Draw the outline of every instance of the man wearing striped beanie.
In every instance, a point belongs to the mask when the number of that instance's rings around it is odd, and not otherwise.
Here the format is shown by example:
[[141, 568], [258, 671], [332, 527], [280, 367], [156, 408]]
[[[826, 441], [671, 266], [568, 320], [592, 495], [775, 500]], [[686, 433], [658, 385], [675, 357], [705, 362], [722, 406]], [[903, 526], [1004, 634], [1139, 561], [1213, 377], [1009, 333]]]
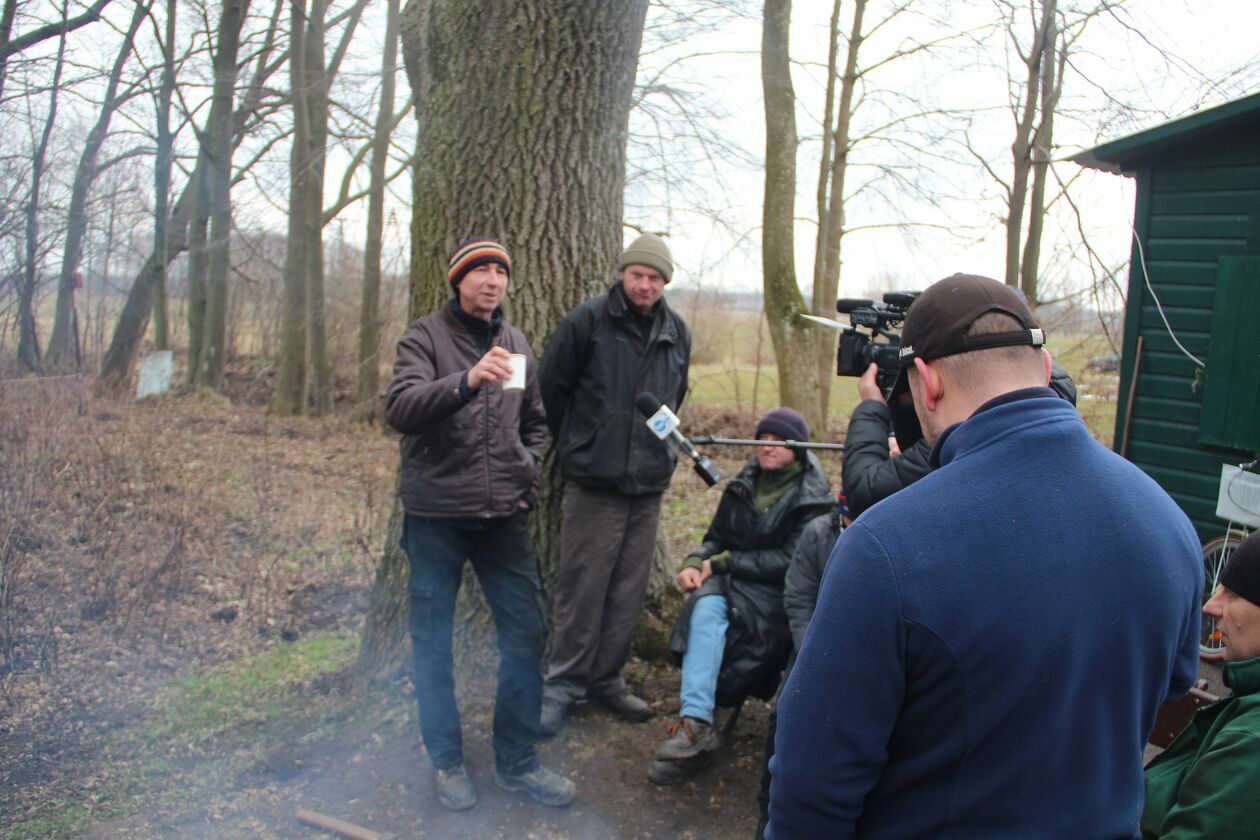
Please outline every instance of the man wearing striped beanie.
[[[385, 418], [401, 434], [401, 495], [405, 513], [401, 543], [409, 559], [410, 630], [421, 731], [426, 751], [435, 768], [438, 800], [454, 811], [473, 807], [477, 793], [464, 767], [460, 718], [454, 691], [452, 648], [453, 616], [465, 560], [471, 562], [495, 619], [500, 660], [493, 733], [497, 785], [553, 806], [567, 805], [575, 797], [573, 782], [539, 765], [535, 751], [542, 693], [541, 661], [547, 632], [538, 562], [527, 531], [527, 517], [537, 498], [546, 429], [534, 358], [523, 332], [508, 324], [501, 308], [513, 267], [507, 249], [490, 238], [472, 238], [459, 243], [449, 257], [447, 278], [455, 295], [447, 305], [411, 324], [398, 344], [394, 373], [386, 394]], [[526, 366], [524, 388], [505, 388], [522, 356]]]

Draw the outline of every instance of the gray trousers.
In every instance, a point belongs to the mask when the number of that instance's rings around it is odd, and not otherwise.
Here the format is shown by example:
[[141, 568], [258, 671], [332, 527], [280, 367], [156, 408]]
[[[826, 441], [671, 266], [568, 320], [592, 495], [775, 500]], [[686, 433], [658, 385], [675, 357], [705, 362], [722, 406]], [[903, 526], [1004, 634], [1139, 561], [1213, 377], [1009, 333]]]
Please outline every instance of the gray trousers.
[[554, 591], [554, 639], [543, 692], [547, 699], [570, 703], [583, 698], [615, 696], [627, 690], [620, 672], [627, 658], [650, 573], [660, 514], [661, 494], [627, 496], [614, 492], [587, 490], [571, 482], [566, 485], [561, 536], [561, 553]]

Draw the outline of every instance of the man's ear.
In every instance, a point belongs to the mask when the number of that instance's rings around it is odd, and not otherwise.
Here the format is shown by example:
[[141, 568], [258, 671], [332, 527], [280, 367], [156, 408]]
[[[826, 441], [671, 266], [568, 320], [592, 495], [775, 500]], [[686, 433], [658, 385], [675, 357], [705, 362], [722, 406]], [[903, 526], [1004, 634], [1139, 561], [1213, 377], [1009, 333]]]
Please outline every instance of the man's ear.
[[916, 358], [914, 362], [919, 378], [924, 408], [930, 411], [935, 411], [940, 400], [944, 393], [944, 383], [938, 370], [920, 358]]

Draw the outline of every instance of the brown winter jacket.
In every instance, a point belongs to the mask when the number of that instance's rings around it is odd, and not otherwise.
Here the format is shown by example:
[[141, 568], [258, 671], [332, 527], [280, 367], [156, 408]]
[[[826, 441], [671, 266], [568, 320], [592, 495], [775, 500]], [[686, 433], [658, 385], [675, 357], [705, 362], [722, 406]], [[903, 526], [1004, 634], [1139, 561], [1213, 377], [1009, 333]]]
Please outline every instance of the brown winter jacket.
[[[515, 512], [523, 498], [532, 504], [537, 495], [546, 424], [537, 379], [535, 358], [522, 332], [496, 317], [498, 327], [479, 337], [449, 305], [412, 323], [398, 343], [393, 376], [385, 396], [385, 418], [401, 434], [401, 493], [405, 512], [418, 516], [484, 518], [505, 517]], [[461, 379], [488, 350], [491, 343], [527, 356], [527, 381], [525, 390], [505, 392], [499, 384], [487, 384], [477, 391], [461, 393]]]

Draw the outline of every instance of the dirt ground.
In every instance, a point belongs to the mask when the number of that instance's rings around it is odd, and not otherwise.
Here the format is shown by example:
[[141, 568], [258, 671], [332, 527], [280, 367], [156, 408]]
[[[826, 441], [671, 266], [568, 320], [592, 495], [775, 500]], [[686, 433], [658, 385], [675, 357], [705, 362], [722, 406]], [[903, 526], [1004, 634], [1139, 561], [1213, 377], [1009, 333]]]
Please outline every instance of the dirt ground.
[[[391, 499], [398, 450], [391, 435], [333, 420], [277, 419], [255, 400], [190, 394], [136, 404], [93, 397], [87, 382], [2, 384], [0, 425], [0, 530], [6, 586], [0, 610], [0, 835], [118, 837], [321, 837], [295, 820], [297, 808], [315, 810], [396, 836], [484, 837], [751, 836], [768, 706], [751, 700], [713, 765], [682, 785], [662, 789], [646, 779], [651, 755], [677, 708], [678, 673], [670, 664], [634, 659], [627, 673], [659, 714], [647, 724], [627, 725], [599, 709], [581, 709], [560, 736], [540, 749], [544, 763], [577, 781], [579, 797], [570, 809], [550, 809], [495, 788], [489, 737], [495, 662], [493, 652], [462, 663], [459, 674], [467, 760], [482, 800], [472, 812], [452, 815], [435, 800], [432, 768], [422, 753], [410, 683], [401, 674], [367, 694], [355, 693], [347, 669], [286, 681], [280, 710], [238, 720], [188, 721], [188, 735], [163, 717], [191, 675], [335, 633], [352, 640], [361, 623]], [[695, 541], [717, 501], [683, 465], [667, 503], [668, 541]], [[716, 412], [696, 432], [743, 433], [747, 419]], [[734, 474], [745, 452], [717, 455], [722, 471]]]
[[[558, 737], [539, 750], [543, 763], [575, 780], [579, 796], [572, 806], [560, 809], [538, 805], [518, 794], [503, 792], [493, 785], [493, 760], [489, 742], [492, 680], [480, 678], [462, 693], [466, 762], [478, 790], [479, 804], [469, 812], [453, 813], [440, 806], [433, 789], [434, 772], [421, 752], [412, 714], [391, 721], [374, 715], [340, 728], [326, 740], [307, 742], [300, 731], [258, 733], [269, 745], [261, 761], [221, 779], [222, 791], [185, 810], [142, 812], [93, 826], [87, 837], [218, 837], [309, 838], [320, 834], [294, 819], [298, 808], [310, 809], [398, 837], [510, 837], [559, 838], [752, 836], [756, 825], [755, 798], [766, 715], [764, 703], [747, 708], [714, 764], [681, 785], [661, 789], [647, 780], [648, 759], [656, 742], [666, 735], [663, 716], [643, 724], [626, 724], [597, 709], [582, 707]], [[643, 688], [664, 712], [677, 689], [676, 674], [661, 672]]]

